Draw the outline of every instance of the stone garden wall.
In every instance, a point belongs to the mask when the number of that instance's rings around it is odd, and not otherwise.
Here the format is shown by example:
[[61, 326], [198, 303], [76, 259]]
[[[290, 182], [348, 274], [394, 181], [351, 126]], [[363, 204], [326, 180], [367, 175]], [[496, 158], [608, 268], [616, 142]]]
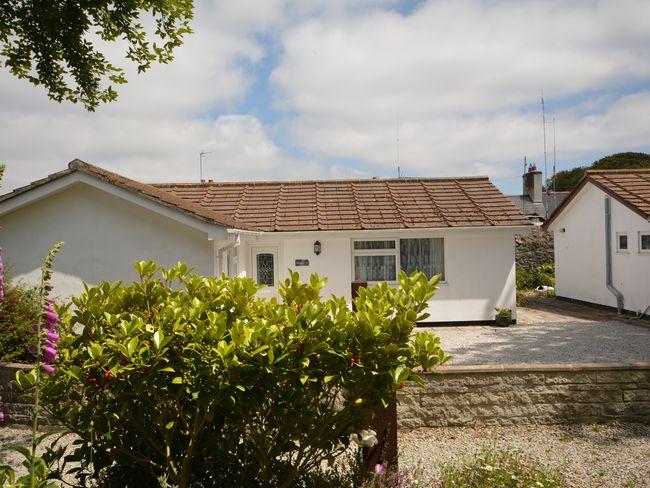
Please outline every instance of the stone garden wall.
[[581, 364], [477, 366], [444, 366], [439, 368], [440, 374], [425, 374], [426, 387], [421, 388], [408, 386], [398, 395], [398, 424], [400, 428], [489, 425], [505, 425], [534, 423], [555, 424], [560, 423], [601, 422], [613, 419], [650, 423], [650, 363], [632, 364]]
[[[28, 371], [33, 366], [23, 364], [11, 363], [4, 363], [0, 362], [0, 411], [4, 412], [5, 416], [5, 424], [29, 424], [31, 421], [32, 405], [20, 398], [19, 391], [13, 383], [17, 370], [22, 369]], [[39, 423], [46, 425], [53, 425], [49, 418], [39, 416]]]
[[531, 235], [517, 235], [515, 238], [516, 245], [515, 249], [516, 263], [519, 268], [526, 268], [532, 270], [543, 264], [550, 263], [554, 263], [554, 250], [553, 237], [552, 233], [542, 230], [541, 227], [535, 227]]
[[[650, 363], [629, 364], [569, 364], [474, 366], [443, 366], [438, 369], [439, 373], [422, 375], [426, 382], [426, 387], [409, 386], [400, 392], [397, 411], [399, 428], [489, 425], [503, 425], [537, 423], [553, 424], [560, 423], [601, 422], [614, 419], [650, 423]], [[6, 423], [29, 423], [31, 406], [20, 398], [12, 382], [18, 369], [30, 366], [10, 363], [0, 363], [0, 409], [6, 414]]]

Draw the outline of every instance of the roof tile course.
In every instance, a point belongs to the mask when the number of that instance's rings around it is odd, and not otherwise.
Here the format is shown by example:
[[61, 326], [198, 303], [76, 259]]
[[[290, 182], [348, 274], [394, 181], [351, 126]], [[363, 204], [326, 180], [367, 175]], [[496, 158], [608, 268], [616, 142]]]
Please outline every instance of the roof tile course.
[[615, 170], [587, 170], [585, 176], [578, 186], [568, 195], [549, 217], [543, 227], [547, 229], [551, 224], [563, 211], [587, 183], [590, 182], [647, 220], [650, 220], [650, 169], [617, 169]]
[[[0, 197], [0, 202], [4, 201], [77, 171], [82, 172], [205, 221], [242, 229], [266, 232], [422, 228], [516, 226], [531, 225], [528, 220], [511, 201], [495, 188], [487, 177], [453, 178], [392, 179], [227, 183], [209, 182], [195, 183], [144, 184], [75, 159], [67, 169]], [[645, 183], [635, 182], [633, 188], [637, 197], [642, 197], [646, 191]]]
[[214, 182], [191, 184], [160, 184], [155, 186], [179, 197], [194, 201], [256, 229], [262, 231], [358, 230], [371, 229], [465, 227], [529, 225], [528, 221], [512, 202], [494, 187], [487, 177], [469, 178], [341, 180], [321, 181], [227, 183]]
[[646, 218], [650, 218], [650, 169], [636, 169], [632, 170], [587, 170], [587, 178], [603, 188], [614, 194]]

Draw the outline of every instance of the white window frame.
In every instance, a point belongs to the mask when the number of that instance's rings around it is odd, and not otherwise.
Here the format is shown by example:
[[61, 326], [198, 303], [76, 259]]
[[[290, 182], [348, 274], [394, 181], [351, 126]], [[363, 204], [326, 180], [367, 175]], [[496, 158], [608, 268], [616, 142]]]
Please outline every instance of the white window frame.
[[[397, 284], [397, 275], [400, 270], [399, 238], [362, 238], [360, 239], [352, 239], [351, 242], [352, 257], [351, 258], [352, 280], [356, 281], [355, 270], [355, 256], [395, 256], [396, 272], [395, 280], [385, 281], [390, 284]], [[355, 242], [383, 242], [385, 241], [393, 241], [395, 244], [394, 248], [390, 249], [366, 249], [356, 250], [354, 246]], [[368, 281], [368, 284], [372, 284], [379, 283], [379, 281]]]
[[274, 290], [278, 288], [279, 276], [279, 249], [275, 246], [252, 246], [251, 251], [252, 277], [256, 283], [258, 279], [257, 260], [257, 255], [262, 254], [272, 254], [274, 261], [274, 286], [265, 285], [265, 288]]
[[638, 252], [641, 254], [650, 254], [650, 249], [642, 249], [641, 246], [642, 240], [642, 236], [650, 236], [650, 231], [639, 231], [638, 234]]
[[[356, 281], [355, 270], [355, 265], [354, 260], [355, 256], [385, 256], [390, 255], [395, 256], [396, 268], [396, 278], [401, 270], [400, 251], [400, 239], [431, 239], [440, 238], [443, 242], [443, 269], [442, 274], [446, 278], [437, 284], [448, 284], [446, 267], [447, 265], [447, 257], [446, 253], [447, 239], [441, 236], [430, 236], [414, 235], [412, 236], [378, 238], [380, 237], [370, 238], [355, 238], [351, 239], [351, 268], [352, 280]], [[365, 242], [368, 241], [394, 241], [396, 246], [392, 249], [371, 249], [357, 250], [353, 247], [355, 242]], [[395, 285], [399, 282], [395, 281], [387, 281], [388, 284]], [[380, 283], [376, 281], [368, 281], [368, 285]]]
[[[616, 232], [616, 249], [617, 253], [622, 254], [629, 254], [630, 241], [628, 232]], [[625, 249], [621, 249], [620, 244], [620, 236], [626, 236], [627, 238], [627, 248]]]

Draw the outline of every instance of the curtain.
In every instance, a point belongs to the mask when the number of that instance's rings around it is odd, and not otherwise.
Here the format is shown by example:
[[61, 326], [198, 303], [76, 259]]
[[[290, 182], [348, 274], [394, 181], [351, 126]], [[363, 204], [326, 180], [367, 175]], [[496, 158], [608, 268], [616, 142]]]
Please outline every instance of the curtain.
[[354, 250], [366, 250], [389, 249], [395, 249], [395, 240], [387, 240], [383, 241], [354, 241]]
[[393, 255], [380, 255], [376, 256], [354, 256], [354, 275], [356, 280], [361, 281], [396, 281], [396, 257]]
[[400, 239], [400, 264], [402, 269], [409, 275], [415, 271], [421, 271], [429, 278], [437, 274], [441, 274], [444, 281], [444, 238], [419, 238], [415, 239]]

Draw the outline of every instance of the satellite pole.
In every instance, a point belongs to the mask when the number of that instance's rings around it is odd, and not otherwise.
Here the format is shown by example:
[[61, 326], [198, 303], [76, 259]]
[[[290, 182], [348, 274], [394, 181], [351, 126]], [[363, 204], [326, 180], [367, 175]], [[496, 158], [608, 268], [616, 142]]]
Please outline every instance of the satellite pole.
[[543, 128], [543, 133], [544, 155], [544, 181], [546, 185], [546, 193], [548, 193], [548, 184], [547, 179], [548, 181], [547, 170], [547, 156], [546, 133], [545, 109], [543, 90], [542, 88], [541, 95], [542, 116]]
[[556, 190], [555, 185], [556, 187], [555, 175], [556, 177], [556, 131], [555, 118], [555, 114], [553, 114], [553, 192], [557, 191]]

